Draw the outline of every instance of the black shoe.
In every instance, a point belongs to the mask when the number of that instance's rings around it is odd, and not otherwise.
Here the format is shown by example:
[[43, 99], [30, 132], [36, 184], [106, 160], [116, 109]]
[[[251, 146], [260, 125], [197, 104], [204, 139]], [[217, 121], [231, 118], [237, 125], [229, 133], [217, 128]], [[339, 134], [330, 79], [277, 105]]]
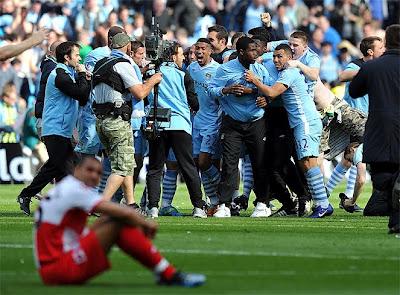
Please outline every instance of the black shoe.
[[388, 234], [391, 234], [400, 233], [400, 225], [396, 225], [390, 228], [389, 229]]
[[187, 288], [196, 287], [202, 285], [205, 283], [206, 279], [205, 275], [201, 274], [184, 273], [180, 272], [176, 272], [172, 278], [172, 279], [168, 280], [162, 279], [158, 279], [157, 283], [161, 285], [176, 286], [189, 287]]
[[240, 209], [241, 209], [240, 205], [239, 205], [234, 202], [232, 202], [231, 205], [231, 216], [240, 216]]
[[343, 209], [347, 212], [349, 213], [353, 213], [355, 212], [355, 208], [354, 204], [353, 206], [345, 206], [344, 204], [345, 200], [347, 200], [349, 199], [346, 194], [342, 193], [339, 194], [340, 201], [339, 208]]
[[17, 198], [17, 202], [19, 203], [21, 209], [25, 215], [30, 216], [30, 206], [31, 198], [27, 197], [22, 197], [20, 194]]
[[239, 209], [241, 210], [245, 210], [243, 211], [247, 210], [248, 206], [248, 198], [244, 195], [242, 195], [233, 199], [233, 203], [234, 203], [241, 208]]
[[283, 207], [281, 207], [281, 208], [272, 214], [271, 217], [292, 217], [297, 216], [297, 212], [295, 208], [291, 209], [286, 209]]

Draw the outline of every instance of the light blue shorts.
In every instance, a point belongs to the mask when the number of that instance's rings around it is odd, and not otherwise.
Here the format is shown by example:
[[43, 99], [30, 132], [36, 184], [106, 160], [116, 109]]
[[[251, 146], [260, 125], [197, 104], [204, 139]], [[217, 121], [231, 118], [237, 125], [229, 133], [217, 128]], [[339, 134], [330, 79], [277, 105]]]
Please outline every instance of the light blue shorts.
[[172, 148], [170, 148], [167, 156], [167, 161], [172, 162], [177, 162], [177, 160]]
[[200, 153], [207, 153], [211, 154], [213, 159], [221, 159], [221, 146], [219, 138], [219, 134], [218, 130], [212, 131], [210, 133], [210, 130], [193, 128], [192, 136], [193, 146], [193, 155], [196, 159]]
[[296, 147], [297, 157], [298, 155], [298, 160], [308, 157], [318, 157], [319, 153], [319, 149], [321, 136], [322, 132], [322, 123], [320, 119], [316, 119], [311, 121], [299, 124], [293, 128]]

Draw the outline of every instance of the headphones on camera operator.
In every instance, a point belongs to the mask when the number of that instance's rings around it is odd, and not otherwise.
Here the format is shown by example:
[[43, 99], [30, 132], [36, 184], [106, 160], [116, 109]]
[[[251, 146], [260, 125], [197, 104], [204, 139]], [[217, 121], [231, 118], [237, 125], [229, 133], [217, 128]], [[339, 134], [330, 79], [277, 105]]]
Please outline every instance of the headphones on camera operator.
[[[155, 18], [153, 15], [152, 20], [152, 31], [151, 35], [145, 37], [146, 57], [154, 67], [153, 70], [146, 72], [146, 76], [150, 76], [155, 73], [159, 72], [161, 64], [165, 62], [171, 62], [171, 57], [173, 54], [174, 41], [162, 40], [162, 35], [166, 34], [160, 30], [159, 23], [155, 24]], [[160, 132], [163, 128], [160, 123], [170, 123], [171, 117], [171, 108], [163, 108], [158, 106], [158, 83], [154, 87], [154, 96], [153, 103], [146, 117], [146, 125], [144, 129], [145, 137], [149, 140], [155, 140], [160, 136]]]

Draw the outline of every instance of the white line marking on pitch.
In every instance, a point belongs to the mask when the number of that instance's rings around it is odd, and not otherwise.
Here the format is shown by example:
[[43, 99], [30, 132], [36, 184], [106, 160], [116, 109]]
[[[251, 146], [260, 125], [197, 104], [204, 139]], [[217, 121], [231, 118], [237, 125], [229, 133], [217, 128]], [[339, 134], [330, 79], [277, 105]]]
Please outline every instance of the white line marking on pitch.
[[[273, 257], [285, 257], [304, 258], [327, 259], [336, 259], [359, 260], [365, 260], [380, 261], [384, 260], [391, 261], [400, 261], [400, 256], [395, 256], [381, 257], [349, 255], [348, 256], [338, 255], [328, 255], [308, 253], [294, 253], [255, 251], [256, 252], [244, 251], [215, 250], [184, 249], [160, 249], [160, 252], [165, 253], [192, 254], [202, 255], [231, 256], [250, 256]], [[34, 247], [32, 245], [24, 244], [0, 244], [0, 248], [7, 249], [5, 248], [16, 249], [31, 249]], [[118, 248], [114, 248], [115, 250], [119, 250]]]

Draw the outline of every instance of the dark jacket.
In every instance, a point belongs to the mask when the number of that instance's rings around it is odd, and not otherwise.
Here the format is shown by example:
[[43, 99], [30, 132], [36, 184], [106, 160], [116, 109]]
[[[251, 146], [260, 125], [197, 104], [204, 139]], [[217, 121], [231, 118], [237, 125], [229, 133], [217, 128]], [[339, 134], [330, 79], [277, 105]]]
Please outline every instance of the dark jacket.
[[56, 66], [57, 65], [56, 61], [54, 57], [46, 56], [45, 57], [42, 61], [40, 67], [41, 71], [41, 75], [39, 89], [36, 99], [35, 108], [35, 117], [38, 118], [42, 118], [43, 111], [44, 105], [44, 100], [46, 84], [49, 76], [51, 72]]
[[388, 162], [389, 163], [400, 164], [400, 62], [400, 49], [392, 49], [386, 51], [380, 58], [364, 63], [361, 67], [357, 75], [354, 77], [349, 86], [349, 93], [351, 97], [360, 97], [366, 94], [369, 94], [369, 113], [364, 136], [364, 147], [363, 162], [368, 163]]

